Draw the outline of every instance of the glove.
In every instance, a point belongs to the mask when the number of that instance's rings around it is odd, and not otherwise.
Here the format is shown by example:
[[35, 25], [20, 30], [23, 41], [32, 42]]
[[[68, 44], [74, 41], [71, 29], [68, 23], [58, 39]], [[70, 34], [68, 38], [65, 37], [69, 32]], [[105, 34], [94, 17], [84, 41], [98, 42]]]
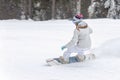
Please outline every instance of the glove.
[[63, 50], [67, 47], [63, 46], [62, 45], [61, 50]]

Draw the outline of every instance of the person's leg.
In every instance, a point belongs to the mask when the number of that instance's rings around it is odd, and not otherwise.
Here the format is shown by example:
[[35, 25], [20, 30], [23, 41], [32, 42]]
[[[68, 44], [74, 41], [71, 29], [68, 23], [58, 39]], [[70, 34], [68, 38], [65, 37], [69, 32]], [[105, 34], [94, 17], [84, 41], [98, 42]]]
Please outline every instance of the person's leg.
[[67, 59], [69, 58], [72, 52], [69, 50], [68, 50], [64, 52], [63, 55], [64, 58]]
[[78, 55], [84, 55], [84, 53], [85, 51], [81, 49], [79, 49], [78, 53], [77, 51]]
[[64, 52], [63, 57], [60, 58], [66, 62], [69, 62], [69, 58], [72, 52], [73, 53], [77, 53], [79, 54], [75, 57], [79, 57], [77, 58], [81, 60], [79, 61], [83, 61], [85, 59], [84, 54], [84, 52], [88, 49], [81, 49], [77, 46], [74, 46], [69, 48]]
[[85, 55], [84, 55], [87, 50], [88, 49], [81, 49], [77, 47], [76, 50], [77, 48], [77, 52], [78, 54], [76, 56], [78, 60], [79, 62], [80, 60], [80, 62], [85, 60]]
[[[78, 55], [77, 56], [80, 61], [88, 60], [93, 59], [95, 59], [95, 55], [91, 53], [90, 54], [90, 49], [80, 49], [82, 50], [78, 50]], [[88, 52], [87, 53], [87, 54], [84, 53]]]
[[78, 50], [76, 46], [73, 46], [69, 48], [63, 53], [64, 58], [69, 58], [72, 52], [73, 53], [78, 53]]
[[64, 55], [60, 57], [63, 61], [68, 62], [69, 62], [69, 58], [71, 54], [72, 53], [73, 53], [77, 52], [76, 47], [77, 46], [74, 46], [69, 48], [62, 54]]

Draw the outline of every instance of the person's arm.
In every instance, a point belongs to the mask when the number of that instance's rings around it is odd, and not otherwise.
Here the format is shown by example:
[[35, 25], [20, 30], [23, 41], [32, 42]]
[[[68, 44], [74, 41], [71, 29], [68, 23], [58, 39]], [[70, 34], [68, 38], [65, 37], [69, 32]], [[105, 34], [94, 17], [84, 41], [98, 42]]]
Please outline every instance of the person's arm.
[[67, 48], [74, 46], [78, 41], [78, 30], [76, 28], [74, 31], [74, 34], [70, 42], [64, 46]]

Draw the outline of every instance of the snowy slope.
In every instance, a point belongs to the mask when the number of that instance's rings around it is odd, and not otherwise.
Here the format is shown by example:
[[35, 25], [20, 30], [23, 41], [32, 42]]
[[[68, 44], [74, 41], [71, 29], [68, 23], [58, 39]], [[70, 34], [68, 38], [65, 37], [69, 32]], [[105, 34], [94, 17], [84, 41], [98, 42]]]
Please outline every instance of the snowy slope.
[[46, 66], [45, 60], [48, 58], [57, 57], [61, 55], [64, 52], [59, 49], [70, 40], [72, 36], [74, 28], [74, 24], [70, 21], [66, 20], [57, 20], [43, 21], [39, 21], [35, 22], [30, 20], [28, 21], [9, 20], [5, 21], [4, 20], [0, 21], [0, 80], [120, 80], [120, 75], [119, 77], [120, 69], [120, 20], [104, 19], [88, 19], [86, 20], [85, 20], [94, 31], [95, 32], [91, 35], [92, 43], [93, 53], [95, 53], [97, 57], [97, 59], [92, 61], [88, 61], [81, 63], [70, 64], [66, 65], [54, 66], [50, 67]]

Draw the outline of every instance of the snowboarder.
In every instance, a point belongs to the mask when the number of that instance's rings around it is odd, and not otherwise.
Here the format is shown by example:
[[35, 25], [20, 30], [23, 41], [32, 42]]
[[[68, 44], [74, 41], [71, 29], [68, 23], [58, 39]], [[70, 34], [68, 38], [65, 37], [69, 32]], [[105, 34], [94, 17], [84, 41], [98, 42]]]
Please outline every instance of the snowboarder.
[[64, 64], [69, 62], [69, 58], [72, 52], [73, 53], [78, 53], [76, 57], [81, 60], [82, 59], [83, 59], [85, 58], [80, 56], [83, 55], [85, 51], [90, 50], [91, 46], [91, 42], [90, 35], [92, 32], [92, 30], [89, 26], [88, 28], [88, 24], [86, 22], [82, 21], [83, 16], [80, 14], [81, 15], [77, 15], [73, 17], [73, 22], [76, 26], [76, 28], [75, 28], [73, 36], [71, 41], [67, 44], [61, 47], [61, 48], [63, 51], [66, 47], [67, 49], [63, 54], [63, 56], [60, 56], [60, 58], [63, 62]]

